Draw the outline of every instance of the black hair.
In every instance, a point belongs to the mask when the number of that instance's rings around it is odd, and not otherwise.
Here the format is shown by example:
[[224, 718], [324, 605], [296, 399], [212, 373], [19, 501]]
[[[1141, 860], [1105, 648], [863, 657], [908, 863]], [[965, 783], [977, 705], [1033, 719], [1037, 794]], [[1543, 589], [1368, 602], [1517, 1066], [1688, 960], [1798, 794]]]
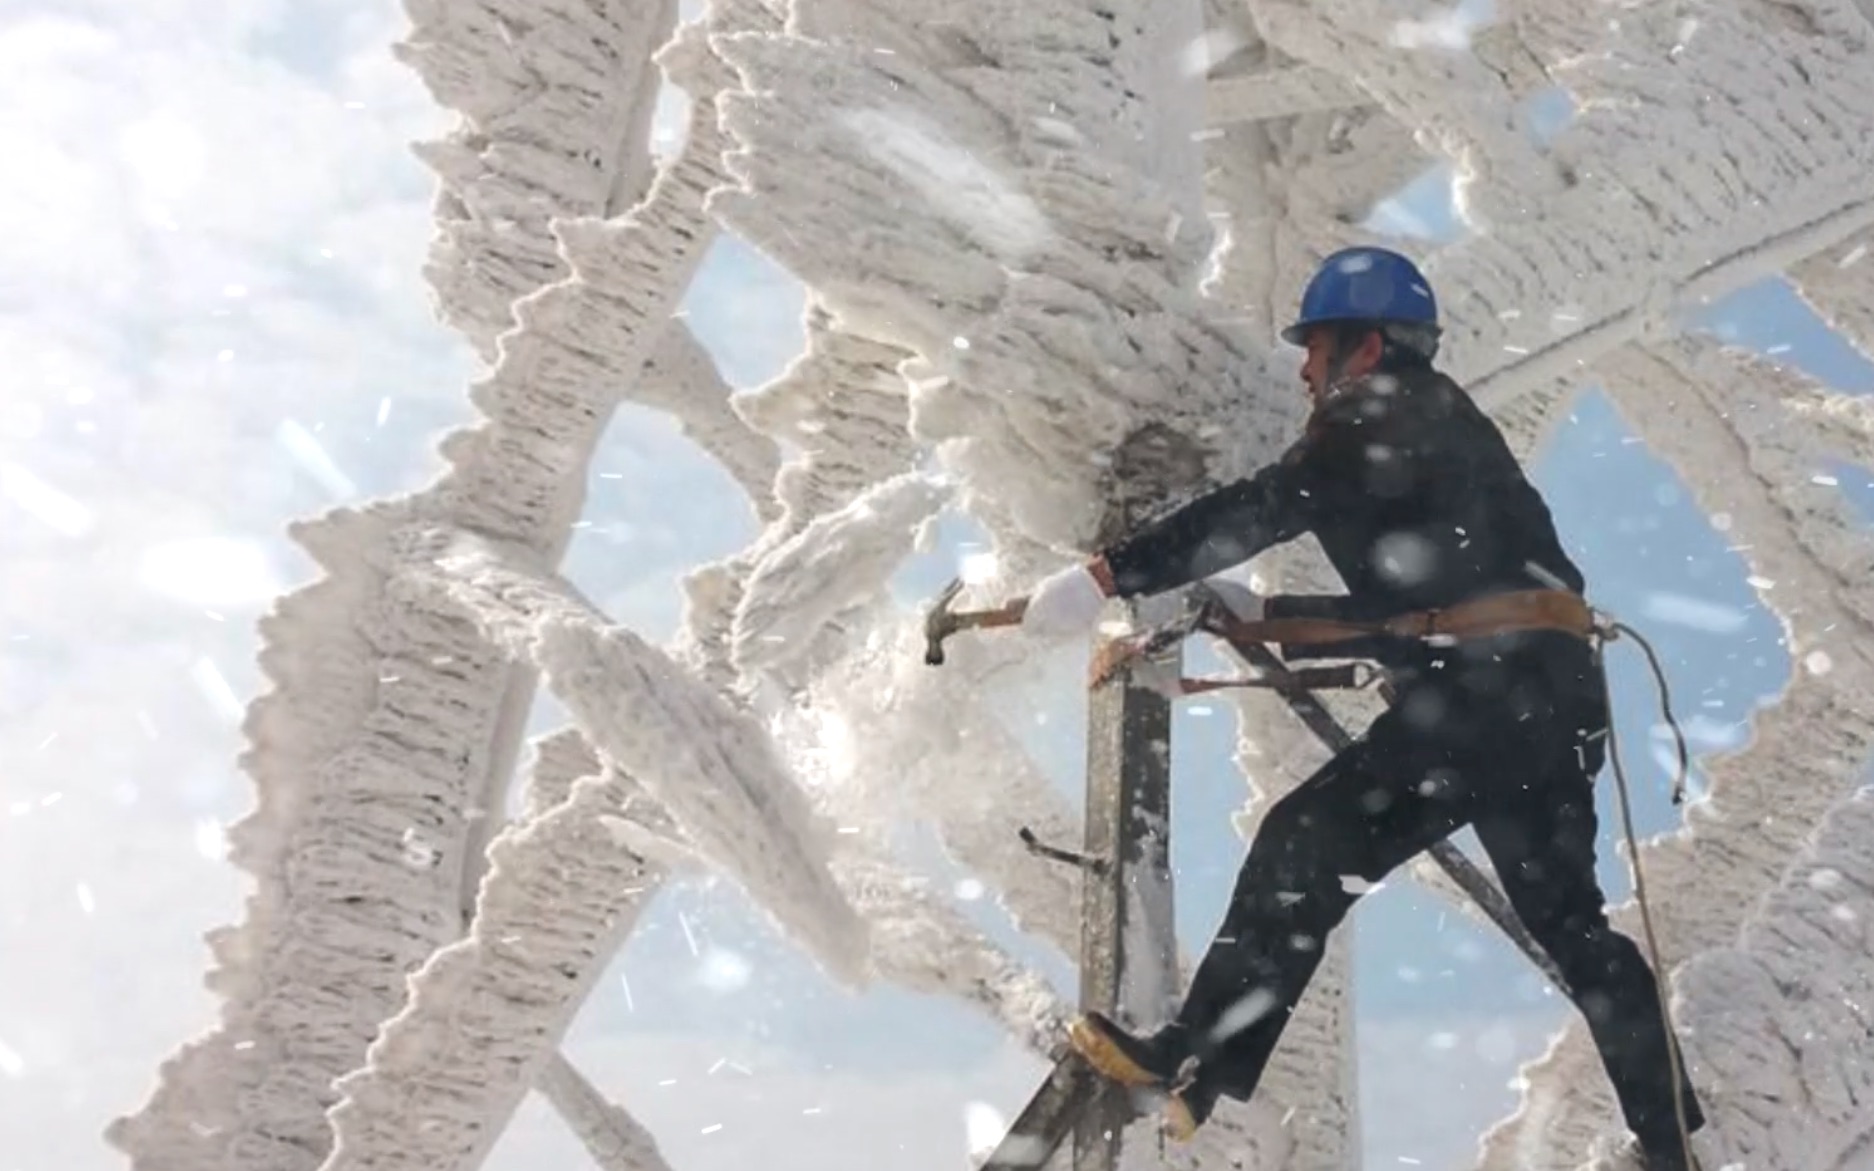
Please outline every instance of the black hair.
[[1329, 323], [1336, 366], [1364, 343], [1369, 334], [1378, 333], [1382, 341], [1382, 351], [1376, 369], [1382, 372], [1399, 372], [1430, 367], [1440, 346], [1438, 326], [1367, 320], [1348, 320]]

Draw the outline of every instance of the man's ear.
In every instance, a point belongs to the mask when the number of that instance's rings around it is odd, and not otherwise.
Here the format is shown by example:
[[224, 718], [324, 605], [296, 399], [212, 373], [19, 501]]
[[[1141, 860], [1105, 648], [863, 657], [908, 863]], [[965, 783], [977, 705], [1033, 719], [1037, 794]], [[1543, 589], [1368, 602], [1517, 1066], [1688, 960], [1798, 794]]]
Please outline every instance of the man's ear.
[[1386, 340], [1382, 331], [1375, 329], [1366, 332], [1357, 352], [1359, 370], [1363, 373], [1378, 368], [1385, 353]]

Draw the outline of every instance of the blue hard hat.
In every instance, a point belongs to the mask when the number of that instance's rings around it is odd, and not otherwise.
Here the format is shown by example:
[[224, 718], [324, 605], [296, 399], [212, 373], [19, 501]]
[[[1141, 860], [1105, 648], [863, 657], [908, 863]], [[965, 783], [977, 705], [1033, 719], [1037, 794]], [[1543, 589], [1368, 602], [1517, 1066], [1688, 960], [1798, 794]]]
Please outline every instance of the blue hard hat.
[[1308, 328], [1318, 324], [1348, 321], [1409, 324], [1437, 329], [1437, 303], [1430, 284], [1421, 271], [1405, 256], [1384, 248], [1363, 246], [1344, 249], [1324, 259], [1303, 293], [1298, 319], [1280, 335], [1290, 344], [1303, 345]]

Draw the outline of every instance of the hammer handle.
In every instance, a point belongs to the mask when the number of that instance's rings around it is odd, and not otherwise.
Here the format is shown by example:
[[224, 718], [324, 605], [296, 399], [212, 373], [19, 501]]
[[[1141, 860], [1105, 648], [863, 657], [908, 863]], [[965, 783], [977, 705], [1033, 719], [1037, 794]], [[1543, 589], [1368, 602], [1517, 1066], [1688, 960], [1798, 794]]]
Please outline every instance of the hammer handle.
[[957, 631], [1012, 626], [1020, 623], [1027, 605], [1026, 599], [1018, 599], [997, 608], [973, 611], [945, 612], [927, 637], [926, 662], [931, 665], [941, 665], [944, 661], [942, 642]]

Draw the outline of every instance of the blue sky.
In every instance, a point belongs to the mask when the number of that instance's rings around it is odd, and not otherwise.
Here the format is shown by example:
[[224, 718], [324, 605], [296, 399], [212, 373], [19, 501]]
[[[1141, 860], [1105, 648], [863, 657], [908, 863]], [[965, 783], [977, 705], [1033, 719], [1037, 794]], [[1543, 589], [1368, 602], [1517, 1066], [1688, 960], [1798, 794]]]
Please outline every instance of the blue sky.
[[[259, 689], [254, 624], [281, 590], [308, 580], [311, 562], [283, 536], [288, 520], [420, 485], [435, 475], [437, 434], [465, 420], [472, 364], [459, 341], [433, 320], [421, 276], [433, 182], [405, 148], [448, 124], [386, 48], [404, 26], [389, 0], [185, 0], [158, 6], [28, 0], [0, 12], [0, 147], [19, 164], [0, 193], [0, 343], [9, 357], [0, 420], [0, 755], [10, 766], [0, 785], [0, 1148], [21, 1171], [100, 1171], [122, 1165], [97, 1132], [141, 1100], [163, 1055], [213, 1021], [201, 933], [240, 918], [246, 883], [221, 857], [220, 830], [252, 806], [252, 788], [236, 766], [241, 705]], [[830, 989], [723, 884], [699, 882], [670, 893], [589, 1004], [568, 1046], [592, 1075], [651, 1125], [679, 1167], [728, 1169], [783, 1150], [817, 1171], [876, 1166], [882, 1152], [906, 1169], [955, 1166], [975, 1100], [1004, 1111], [1019, 1105], [1035, 1069], [966, 1008], [884, 988], [852, 1000]], [[1558, 433], [1536, 471], [1603, 604], [1642, 622], [1667, 653], [1681, 705], [1716, 743], [1787, 670], [1774, 626], [1748, 593], [1736, 555], [1595, 395]], [[1362, 1040], [1370, 1156], [1438, 1156], [1509, 1104], [1502, 1083], [1561, 1013], [1537, 994], [1519, 957], [1396, 884], [1359, 911]], [[623, 410], [594, 459], [588, 515], [566, 573], [622, 622], [657, 638], [676, 627], [682, 570], [741, 548], [757, 529], [735, 485], [652, 411]], [[1191, 704], [1176, 726], [1180, 926], [1191, 947], [1206, 939], [1242, 849], [1227, 821], [1243, 792], [1230, 767], [1230, 719]], [[729, 240], [712, 253], [685, 306], [730, 382], [749, 387], [774, 374], [799, 345], [799, 290], [757, 255]], [[1712, 310], [1708, 323], [1851, 390], [1874, 389], [1874, 374], [1773, 281]], [[1077, 795], [1080, 743], [1071, 665], [1062, 660], [1063, 688], [1020, 727], [1066, 792]], [[585, 1165], [558, 1125], [530, 1105], [489, 1166]], [[1721, 634], [1646, 619], [1648, 598], [1674, 593], [1732, 609], [1742, 624]], [[1643, 747], [1655, 710], [1637, 656], [1614, 657], [1627, 742]], [[1644, 827], [1668, 825], [1663, 778], [1645, 750], [1632, 752]], [[906, 570], [910, 586], [948, 576], [942, 553]], [[1874, 509], [1866, 471], [1842, 474], [1842, 490]], [[1462, 1094], [1425, 1086], [1429, 1069], [1445, 1070]], [[1069, 977], [1059, 958], [1035, 952], [1054, 976]]]

